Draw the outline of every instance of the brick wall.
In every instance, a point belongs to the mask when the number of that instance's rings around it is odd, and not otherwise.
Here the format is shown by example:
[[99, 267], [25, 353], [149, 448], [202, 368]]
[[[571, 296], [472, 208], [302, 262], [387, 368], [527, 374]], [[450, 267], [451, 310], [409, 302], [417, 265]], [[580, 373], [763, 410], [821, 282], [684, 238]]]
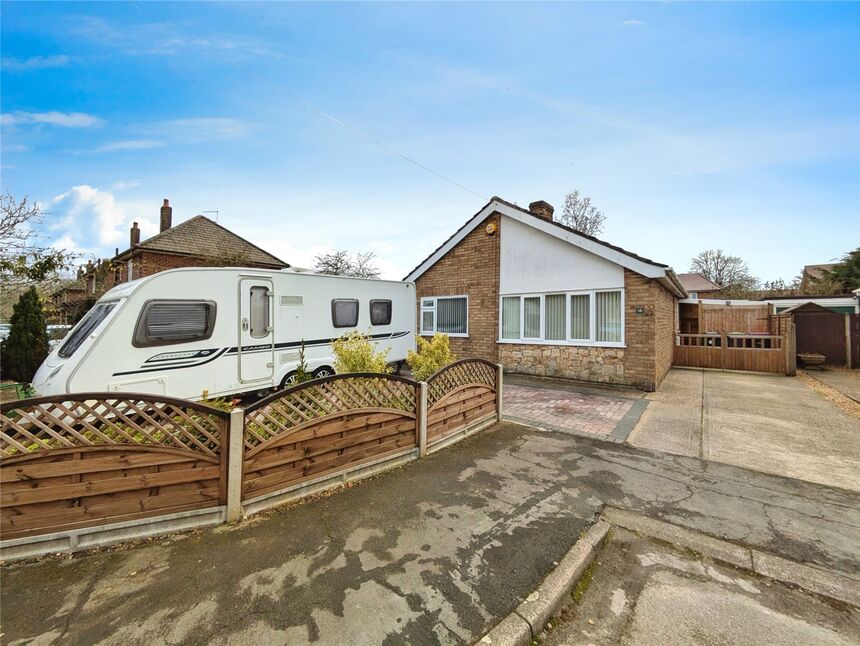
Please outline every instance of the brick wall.
[[[449, 342], [453, 351], [459, 358], [480, 358], [497, 362], [498, 306], [500, 253], [501, 219], [498, 214], [491, 214], [486, 220], [467, 235], [464, 239], [416, 280], [416, 289], [418, 300], [418, 321], [420, 327], [420, 298], [433, 296], [469, 295], [469, 338], [452, 337]], [[486, 226], [489, 222], [496, 224], [496, 233], [491, 236], [486, 233]]]
[[[650, 391], [655, 390], [671, 367], [675, 328], [674, 311], [674, 299], [671, 293], [658, 282], [625, 269], [625, 340], [627, 347], [624, 357], [626, 383]], [[637, 308], [644, 312], [637, 314]]]
[[671, 368], [676, 335], [678, 327], [675, 316], [675, 298], [670, 292], [657, 282], [653, 281], [655, 289], [655, 319], [656, 380], [655, 387], [659, 385]]

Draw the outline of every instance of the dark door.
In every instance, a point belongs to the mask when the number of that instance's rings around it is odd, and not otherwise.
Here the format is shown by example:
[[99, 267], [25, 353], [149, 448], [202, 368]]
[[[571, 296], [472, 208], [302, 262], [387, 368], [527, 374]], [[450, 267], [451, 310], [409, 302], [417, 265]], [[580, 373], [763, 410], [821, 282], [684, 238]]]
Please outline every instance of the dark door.
[[846, 364], [846, 332], [845, 315], [827, 310], [820, 311], [799, 311], [794, 314], [794, 318], [796, 329], [796, 345], [797, 353], [815, 353], [825, 355], [827, 365], [841, 366]]

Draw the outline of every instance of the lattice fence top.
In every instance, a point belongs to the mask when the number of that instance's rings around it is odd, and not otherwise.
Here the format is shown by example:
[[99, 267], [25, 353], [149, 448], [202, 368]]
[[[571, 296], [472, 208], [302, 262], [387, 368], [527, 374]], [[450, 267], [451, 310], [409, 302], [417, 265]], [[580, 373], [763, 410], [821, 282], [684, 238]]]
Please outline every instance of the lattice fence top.
[[216, 410], [175, 401], [148, 400], [142, 397], [94, 398], [85, 397], [63, 401], [28, 400], [4, 406], [0, 418], [0, 456], [9, 457], [50, 449], [78, 447], [119, 445], [146, 445], [189, 450], [211, 456], [218, 456], [221, 450], [220, 427], [227, 415]]
[[376, 376], [339, 376], [298, 386], [261, 402], [259, 406], [247, 411], [245, 426], [245, 446], [250, 449], [299, 425], [334, 414], [360, 409], [394, 409], [416, 414], [416, 383], [381, 375]]
[[461, 386], [469, 384], [478, 384], [485, 385], [492, 389], [496, 389], [496, 366], [486, 361], [465, 359], [454, 363], [444, 368], [428, 379], [428, 408], [432, 406], [449, 392]]

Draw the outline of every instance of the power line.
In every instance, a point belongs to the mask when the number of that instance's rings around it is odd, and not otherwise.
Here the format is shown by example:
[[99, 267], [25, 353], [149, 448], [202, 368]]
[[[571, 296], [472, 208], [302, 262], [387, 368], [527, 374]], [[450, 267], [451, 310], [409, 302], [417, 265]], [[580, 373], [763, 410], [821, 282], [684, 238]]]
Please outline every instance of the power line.
[[[365, 131], [342, 120], [314, 105], [294, 93], [287, 87], [262, 75], [242, 64], [228, 59], [227, 63], [251, 76], [257, 80], [270, 86], [300, 105], [339, 126], [369, 141], [387, 153], [394, 155], [411, 164], [451, 184], [484, 200], [490, 199], [449, 177], [438, 172], [420, 162], [377, 139]], [[129, 0], [130, 4], [143, 13], [147, 13], [157, 22], [171, 29], [184, 36], [184, 34], [179, 28], [144, 9], [136, 2]]]

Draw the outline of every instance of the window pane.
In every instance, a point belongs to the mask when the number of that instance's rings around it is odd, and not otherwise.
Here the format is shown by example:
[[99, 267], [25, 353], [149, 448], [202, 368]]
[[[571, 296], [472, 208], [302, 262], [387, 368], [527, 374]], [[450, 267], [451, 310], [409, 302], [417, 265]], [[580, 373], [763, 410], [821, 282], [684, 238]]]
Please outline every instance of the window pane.
[[584, 340], [590, 339], [590, 321], [589, 294], [584, 294], [580, 295], [571, 295], [571, 339]]
[[437, 331], [448, 334], [467, 334], [467, 298], [437, 298], [436, 304], [437, 326]]
[[206, 336], [208, 328], [210, 303], [201, 303], [165, 302], [153, 304], [148, 308], [144, 325], [145, 329], [146, 341], [152, 342], [167, 341], [183, 341], [201, 338]]
[[545, 340], [566, 340], [566, 318], [565, 295], [547, 295], [545, 298]]
[[117, 302], [110, 302], [108, 303], [98, 303], [87, 313], [70, 335], [59, 351], [59, 356], [66, 358], [70, 357], [80, 346], [83, 342], [100, 324], [115, 307]]
[[427, 310], [422, 312], [422, 323], [421, 328], [422, 332], [431, 332], [431, 333], [435, 331], [434, 320], [434, 312], [431, 310]]
[[269, 314], [269, 305], [268, 288], [264, 286], [255, 286], [250, 288], [250, 335], [255, 338], [262, 338], [268, 336]]
[[371, 325], [388, 325], [391, 323], [392, 313], [392, 300], [370, 300], [370, 313]]
[[502, 339], [512, 339], [516, 340], [520, 339], [520, 297], [504, 297], [502, 300]]
[[334, 299], [332, 302], [332, 320], [334, 327], [342, 328], [343, 327], [357, 327], [358, 321], [359, 301], [354, 299]]
[[596, 314], [596, 339], [600, 342], [621, 342], [622, 338], [621, 309], [621, 292], [600, 292], [596, 294], [595, 312]]
[[527, 297], [523, 299], [524, 315], [524, 338], [534, 339], [540, 337], [540, 297]]

